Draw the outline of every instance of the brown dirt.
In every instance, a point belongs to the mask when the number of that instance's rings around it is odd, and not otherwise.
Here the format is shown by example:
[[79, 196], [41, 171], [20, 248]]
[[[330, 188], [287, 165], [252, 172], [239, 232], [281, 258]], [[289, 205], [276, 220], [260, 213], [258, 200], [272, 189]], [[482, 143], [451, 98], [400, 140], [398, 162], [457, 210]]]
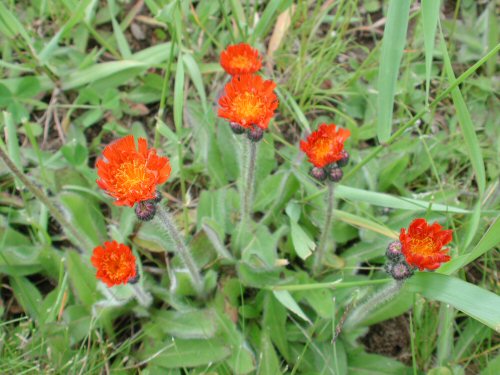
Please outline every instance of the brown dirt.
[[406, 315], [404, 315], [383, 322], [375, 325], [371, 326], [368, 332], [361, 340], [361, 341], [365, 346], [367, 352], [391, 357], [407, 365], [411, 365], [412, 361], [410, 336], [409, 329], [409, 322]]

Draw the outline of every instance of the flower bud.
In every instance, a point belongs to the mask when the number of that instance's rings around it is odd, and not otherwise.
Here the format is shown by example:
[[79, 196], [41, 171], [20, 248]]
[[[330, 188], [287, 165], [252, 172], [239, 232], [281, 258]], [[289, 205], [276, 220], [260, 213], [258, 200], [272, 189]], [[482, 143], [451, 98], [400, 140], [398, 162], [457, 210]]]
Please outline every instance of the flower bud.
[[403, 261], [391, 264], [391, 263], [386, 266], [386, 271], [396, 280], [403, 280], [408, 278], [412, 276], [414, 272], [414, 269], [410, 266], [403, 260]]
[[386, 252], [386, 256], [391, 260], [396, 260], [401, 258], [402, 254], [401, 249], [402, 251], [402, 245], [400, 241], [392, 241], [388, 246]]
[[333, 182], [338, 182], [342, 179], [343, 175], [343, 173], [341, 169], [338, 167], [334, 166], [329, 169], [328, 178]]
[[230, 125], [230, 127], [234, 134], [238, 135], [243, 133], [245, 132], [245, 128], [240, 125], [239, 124], [235, 122], [231, 122]]
[[149, 221], [153, 219], [155, 215], [156, 211], [156, 203], [152, 200], [146, 200], [148, 201], [143, 201], [136, 204], [135, 209], [136, 216], [137, 216], [139, 220], [144, 221]]
[[163, 197], [160, 191], [157, 190], [155, 193], [155, 198], [154, 198], [151, 200], [155, 203], [159, 203], [162, 199]]
[[338, 167], [342, 167], [346, 166], [349, 162], [350, 156], [348, 152], [344, 150], [341, 152], [342, 158], [343, 159], [338, 160], [337, 163]]
[[259, 127], [254, 125], [251, 129], [247, 130], [247, 136], [251, 141], [256, 142], [260, 141], [263, 137], [264, 131]]
[[310, 175], [314, 178], [319, 181], [323, 181], [326, 179], [327, 175], [324, 169], [322, 168], [313, 167], [310, 171]]
[[134, 284], [138, 282], [140, 277], [139, 272], [137, 265], [136, 266], [136, 274], [135, 276], [130, 278], [128, 281], [129, 284]]

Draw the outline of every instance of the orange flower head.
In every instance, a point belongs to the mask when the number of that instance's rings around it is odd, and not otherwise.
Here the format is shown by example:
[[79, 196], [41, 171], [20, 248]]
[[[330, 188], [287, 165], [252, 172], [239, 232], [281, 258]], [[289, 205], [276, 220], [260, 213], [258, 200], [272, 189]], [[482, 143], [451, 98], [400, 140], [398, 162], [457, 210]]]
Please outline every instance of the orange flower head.
[[136, 263], [136, 259], [129, 247], [114, 241], [110, 242], [105, 242], [103, 246], [98, 246], [93, 250], [93, 254], [90, 261], [97, 270], [96, 277], [105, 283], [109, 287], [110, 287], [120, 284], [126, 284], [137, 276]]
[[242, 43], [228, 46], [220, 55], [220, 64], [227, 73], [231, 75], [240, 75], [253, 74], [260, 70], [262, 64], [262, 60], [257, 50], [245, 43]]
[[230, 82], [226, 85], [224, 94], [219, 101], [219, 105], [218, 116], [226, 119], [232, 123], [235, 123], [246, 129], [251, 129], [256, 126], [264, 130], [266, 129], [278, 106], [278, 100], [276, 95], [273, 91], [277, 84], [270, 80], [263, 80], [260, 76], [254, 75], [243, 75], [241, 76], [234, 76]]
[[96, 181], [99, 187], [112, 197], [116, 199], [115, 204], [120, 206], [124, 205], [133, 207], [135, 203], [155, 198], [156, 194], [156, 186], [166, 182], [171, 172], [171, 166], [167, 157], [158, 156], [154, 148], [148, 149], [147, 142], [144, 138], [139, 138], [138, 143], [138, 150], [136, 147], [134, 137], [129, 135], [110, 144], [103, 150], [103, 156], [96, 162], [97, 173], [100, 178]]
[[423, 218], [413, 220], [408, 229], [408, 232], [402, 227], [399, 238], [402, 245], [402, 252], [405, 257], [408, 264], [414, 267], [418, 267], [421, 272], [423, 269], [434, 270], [438, 268], [441, 264], [451, 259], [448, 253], [449, 249], [443, 247], [452, 241], [452, 230], [442, 230], [442, 226], [435, 222], [431, 225]]
[[322, 168], [330, 164], [343, 159], [344, 142], [350, 137], [350, 130], [338, 127], [334, 124], [321, 124], [317, 130], [310, 134], [308, 138], [300, 143], [300, 148], [308, 157], [310, 162], [317, 168]]

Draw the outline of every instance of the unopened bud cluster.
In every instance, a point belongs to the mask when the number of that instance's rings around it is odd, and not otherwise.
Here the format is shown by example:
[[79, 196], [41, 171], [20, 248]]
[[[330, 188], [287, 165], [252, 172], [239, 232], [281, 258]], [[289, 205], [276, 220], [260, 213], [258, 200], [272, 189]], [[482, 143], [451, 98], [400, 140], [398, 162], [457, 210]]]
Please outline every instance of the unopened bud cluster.
[[263, 137], [264, 133], [263, 129], [259, 127], [256, 125], [254, 125], [250, 128], [246, 128], [234, 122], [230, 122], [230, 127], [234, 134], [239, 135], [245, 133], [248, 139], [252, 141], [252, 142], [256, 142], [260, 141]]
[[338, 182], [342, 179], [343, 175], [342, 168], [346, 166], [349, 162], [350, 155], [347, 151], [343, 150], [342, 153], [342, 159], [341, 159], [334, 163], [332, 163], [322, 168], [314, 167], [311, 169], [310, 174], [312, 177], [319, 181], [323, 181], [327, 179], [333, 182]]
[[157, 204], [161, 201], [162, 197], [160, 192], [156, 191], [156, 194], [154, 199], [147, 200], [137, 203], [135, 207], [135, 212], [138, 219], [142, 221], [149, 221], [153, 219], [156, 213]]
[[404, 280], [412, 276], [415, 272], [415, 268], [411, 266], [407, 263], [405, 258], [402, 252], [402, 245], [400, 241], [394, 241], [389, 244], [386, 251], [386, 255], [387, 261], [385, 267], [386, 272], [390, 274], [394, 279], [399, 281]]

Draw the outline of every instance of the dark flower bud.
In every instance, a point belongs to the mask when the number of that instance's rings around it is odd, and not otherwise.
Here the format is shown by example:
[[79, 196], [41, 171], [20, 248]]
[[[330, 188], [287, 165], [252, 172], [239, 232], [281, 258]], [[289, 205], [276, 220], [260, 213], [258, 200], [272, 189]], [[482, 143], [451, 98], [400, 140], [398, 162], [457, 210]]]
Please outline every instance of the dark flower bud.
[[310, 175], [314, 178], [319, 181], [323, 181], [326, 179], [327, 175], [327, 174], [323, 168], [313, 167], [310, 171]]
[[260, 141], [263, 138], [264, 130], [257, 126], [253, 126], [251, 129], [247, 130], [247, 136], [251, 141], [256, 142]]
[[396, 280], [403, 280], [408, 278], [412, 276], [415, 270], [404, 261], [403, 261], [392, 264], [388, 264], [390, 265], [386, 266], [386, 271]]
[[130, 278], [128, 281], [129, 284], [134, 284], [138, 282], [140, 277], [139, 272], [137, 265], [136, 266], [136, 274], [135, 276]]
[[233, 133], [238, 135], [244, 133], [246, 129], [237, 123], [235, 122], [231, 122], [230, 125], [230, 127], [233, 132]]
[[342, 150], [341, 155], [342, 155], [342, 159], [338, 160], [337, 163], [338, 167], [342, 167], [346, 166], [349, 162], [350, 156], [348, 152], [344, 150]]
[[401, 258], [402, 254], [401, 249], [402, 251], [402, 245], [400, 241], [392, 241], [388, 246], [386, 252], [386, 256], [391, 260], [396, 260]]
[[155, 194], [155, 198], [151, 200], [155, 203], [159, 203], [162, 199], [163, 197], [160, 191], [156, 191]]
[[149, 221], [153, 219], [155, 215], [156, 211], [156, 203], [152, 200], [146, 200], [148, 201], [143, 201], [136, 204], [135, 209], [136, 216], [137, 216], [139, 220], [144, 221]]
[[338, 182], [342, 179], [343, 175], [343, 172], [339, 167], [333, 166], [329, 169], [328, 178], [333, 182]]

